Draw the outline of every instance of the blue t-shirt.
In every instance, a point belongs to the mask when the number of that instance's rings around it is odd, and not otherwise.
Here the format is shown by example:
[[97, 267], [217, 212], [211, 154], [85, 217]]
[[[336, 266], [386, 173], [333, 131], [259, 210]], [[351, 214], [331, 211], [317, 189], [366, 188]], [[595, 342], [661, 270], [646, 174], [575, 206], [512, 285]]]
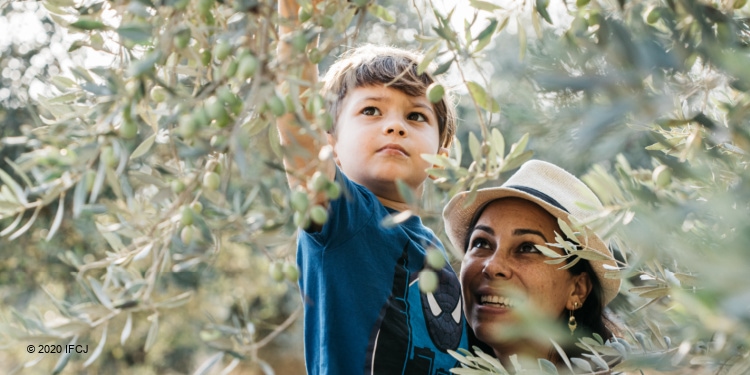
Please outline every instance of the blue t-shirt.
[[383, 206], [372, 192], [337, 171], [337, 179], [342, 186], [343, 195], [329, 204], [329, 220], [319, 232], [299, 231], [297, 259], [301, 271], [300, 286], [305, 307], [304, 328], [306, 366], [309, 374], [409, 374], [449, 374], [449, 369], [459, 366], [457, 361], [447, 353], [448, 349], [467, 348], [468, 328], [462, 311], [461, 288], [456, 275], [449, 265], [439, 271], [439, 286], [434, 293], [426, 294], [419, 292], [418, 273], [424, 268], [426, 249], [435, 248], [445, 254], [443, 246], [431, 230], [423, 225], [419, 217], [413, 216], [401, 224], [388, 228], [381, 225], [382, 220], [394, 211]]

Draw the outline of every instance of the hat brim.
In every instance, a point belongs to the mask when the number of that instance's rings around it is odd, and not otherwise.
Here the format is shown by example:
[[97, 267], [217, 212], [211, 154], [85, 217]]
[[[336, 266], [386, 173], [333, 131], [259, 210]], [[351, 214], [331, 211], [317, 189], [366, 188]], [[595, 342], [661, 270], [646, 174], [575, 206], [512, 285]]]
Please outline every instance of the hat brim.
[[[464, 247], [466, 238], [469, 234], [471, 222], [477, 212], [489, 203], [498, 199], [514, 197], [530, 201], [540, 206], [556, 218], [562, 219], [569, 225], [573, 224], [569, 218], [569, 213], [537, 196], [511, 187], [496, 187], [476, 190], [474, 199], [469, 202], [473, 194], [469, 192], [463, 192], [456, 195], [444, 209], [443, 216], [447, 234], [454, 248], [464, 255], [466, 251]], [[603, 298], [602, 305], [606, 305], [619, 293], [620, 279], [605, 278], [604, 263], [614, 268], [616, 265], [612, 253], [604, 242], [596, 233], [589, 229], [582, 245], [607, 256], [610, 260], [589, 262], [603, 290]]]

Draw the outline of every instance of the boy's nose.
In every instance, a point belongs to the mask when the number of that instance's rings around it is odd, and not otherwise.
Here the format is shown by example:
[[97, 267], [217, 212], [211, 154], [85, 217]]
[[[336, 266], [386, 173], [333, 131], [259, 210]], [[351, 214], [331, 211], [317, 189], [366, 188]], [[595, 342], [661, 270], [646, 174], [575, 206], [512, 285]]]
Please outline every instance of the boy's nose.
[[390, 121], [386, 127], [384, 129], [384, 133], [387, 135], [395, 134], [401, 137], [405, 137], [407, 133], [406, 128], [400, 121]]

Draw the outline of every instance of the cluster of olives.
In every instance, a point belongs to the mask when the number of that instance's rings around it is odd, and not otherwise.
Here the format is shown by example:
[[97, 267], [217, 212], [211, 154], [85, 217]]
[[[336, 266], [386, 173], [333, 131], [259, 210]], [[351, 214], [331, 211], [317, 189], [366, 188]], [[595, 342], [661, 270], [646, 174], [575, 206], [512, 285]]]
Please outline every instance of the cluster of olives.
[[308, 190], [298, 189], [293, 192], [290, 199], [291, 206], [294, 211], [294, 224], [301, 228], [307, 228], [312, 223], [319, 225], [323, 225], [328, 219], [328, 212], [324, 206], [317, 204], [311, 205], [309, 195], [307, 191], [317, 194], [324, 193], [328, 199], [337, 199], [341, 193], [338, 183], [331, 181], [320, 172], [316, 172], [311, 178], [308, 183]]
[[198, 200], [188, 205], [182, 206], [180, 213], [180, 222], [183, 227], [180, 232], [180, 238], [185, 245], [190, 244], [196, 238], [200, 231], [193, 225], [196, 215], [201, 215], [203, 208], [203, 206]]
[[324, 98], [321, 95], [315, 94], [309, 98], [305, 104], [305, 108], [306, 112], [312, 114], [315, 119], [315, 126], [325, 131], [329, 131], [332, 127], [333, 123], [333, 119], [329, 113], [327, 112]]
[[212, 125], [218, 128], [223, 128], [231, 123], [233, 116], [237, 116], [242, 112], [243, 106], [242, 100], [228, 86], [223, 86], [216, 90], [216, 94], [206, 99], [203, 105], [197, 105], [190, 114], [183, 115], [179, 121], [179, 128], [178, 132], [186, 139], [191, 139], [203, 128]]
[[[202, 178], [202, 188], [207, 191], [213, 191], [217, 190], [220, 186], [221, 182], [221, 178], [217, 170], [205, 172]], [[174, 179], [170, 184], [172, 190], [175, 194], [179, 194], [186, 190], [186, 186], [185, 182], [180, 179]]]
[[[200, 201], [196, 201], [181, 207], [180, 213], [180, 222], [182, 226], [180, 233], [180, 238], [184, 244], [190, 244], [196, 237], [199, 232], [197, 228], [193, 225], [196, 216], [202, 214], [203, 210], [203, 206]], [[202, 177], [201, 186], [204, 191], [216, 191], [220, 186], [221, 182], [221, 178], [218, 170], [212, 170], [204, 173]], [[170, 184], [172, 190], [175, 194], [179, 194], [185, 191], [187, 187], [184, 181], [180, 179], [173, 179]]]
[[299, 275], [299, 271], [297, 267], [294, 263], [289, 262], [285, 262], [273, 261], [269, 266], [269, 273], [271, 277], [274, 281], [280, 282], [285, 279], [291, 282], [297, 282]]
[[437, 288], [439, 281], [439, 279], [436, 271], [442, 269], [446, 264], [446, 260], [443, 254], [439, 249], [431, 248], [427, 250], [425, 258], [426, 267], [419, 273], [419, 288], [424, 293], [433, 293]]

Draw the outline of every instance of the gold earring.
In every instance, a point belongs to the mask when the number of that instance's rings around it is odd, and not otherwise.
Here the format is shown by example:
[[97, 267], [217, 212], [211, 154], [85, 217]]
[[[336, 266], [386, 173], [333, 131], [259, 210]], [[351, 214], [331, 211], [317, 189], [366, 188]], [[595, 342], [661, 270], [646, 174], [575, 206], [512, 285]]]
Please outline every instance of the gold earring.
[[569, 315], [568, 326], [571, 332], [571, 337], [573, 334], [577, 327], [577, 322], [576, 320], [573, 312], [578, 308], [578, 302], [574, 302], [574, 307], [573, 309], [569, 311]]

